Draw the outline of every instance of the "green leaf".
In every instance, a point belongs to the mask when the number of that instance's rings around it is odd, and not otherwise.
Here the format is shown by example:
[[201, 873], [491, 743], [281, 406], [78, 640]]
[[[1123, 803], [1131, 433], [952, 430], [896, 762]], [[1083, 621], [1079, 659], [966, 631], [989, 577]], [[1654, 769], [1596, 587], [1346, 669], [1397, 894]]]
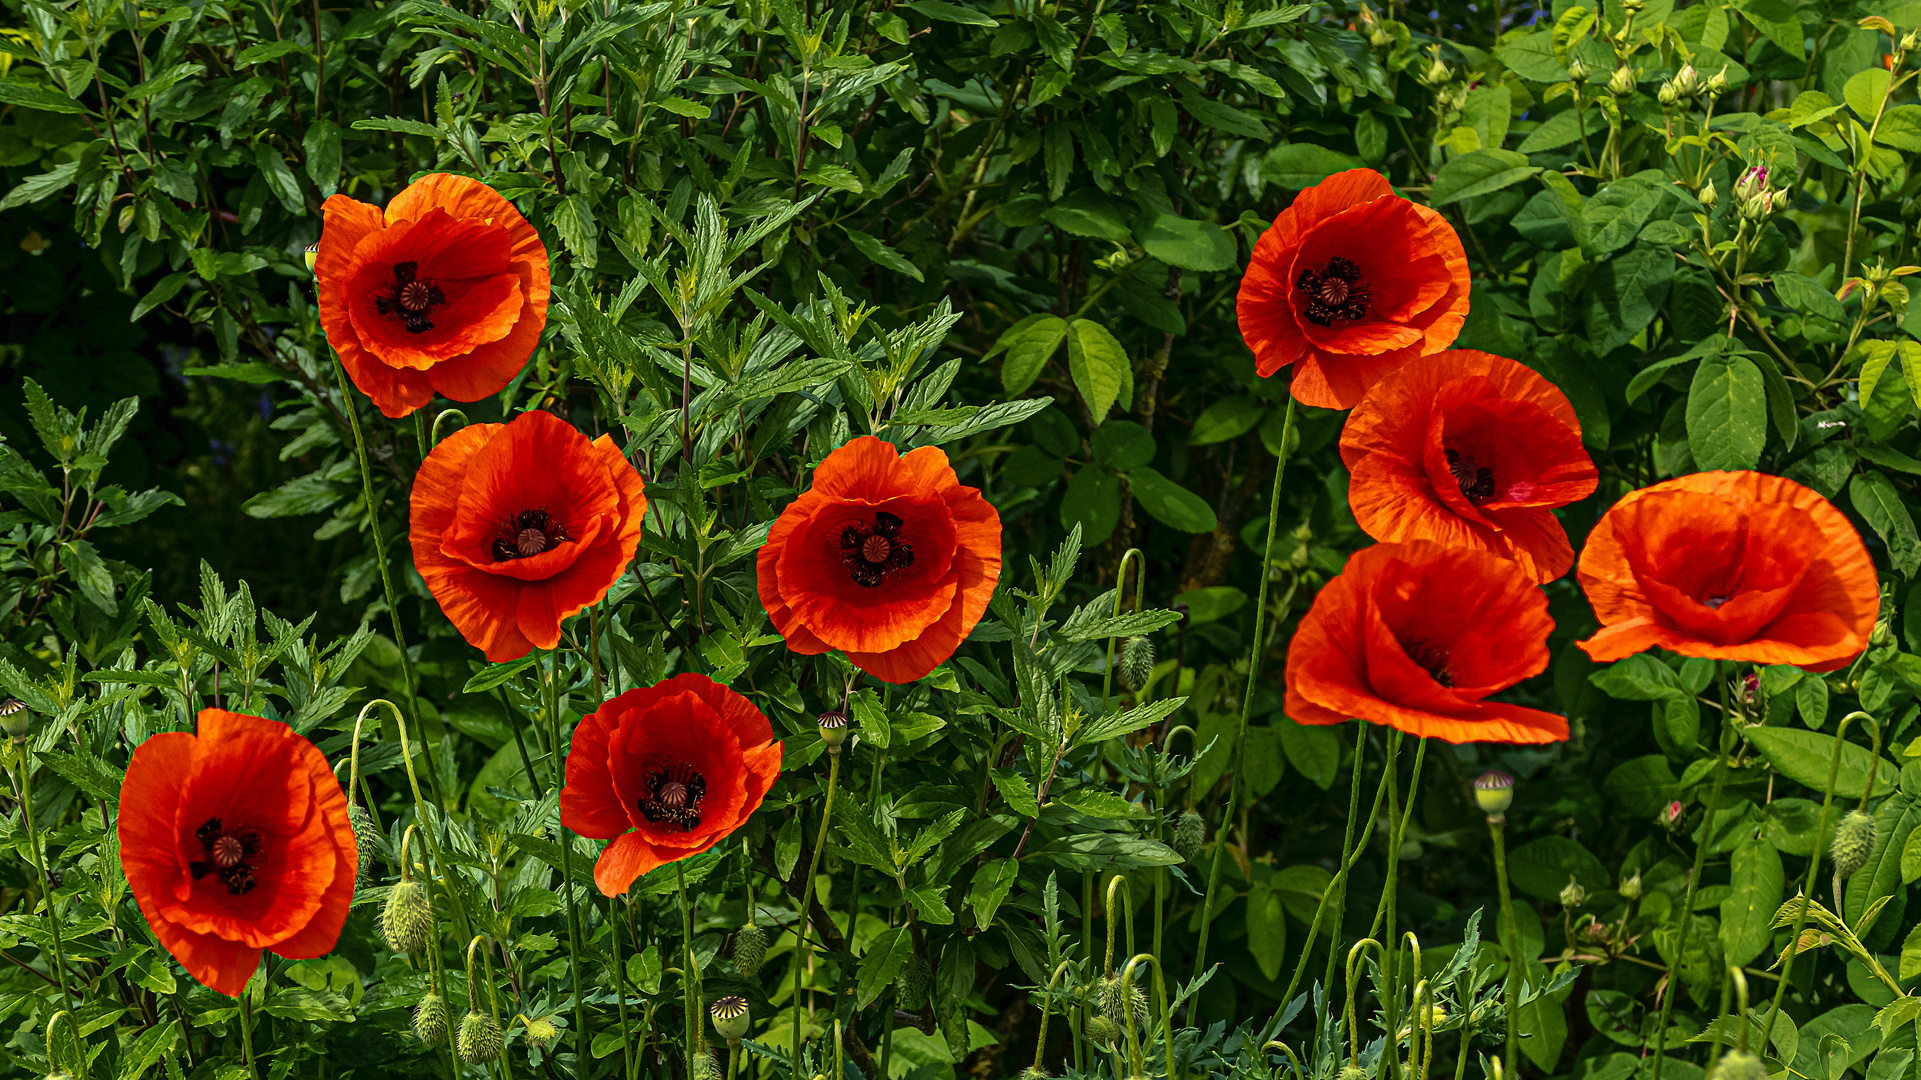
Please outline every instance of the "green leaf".
[[1667, 189], [1629, 177], [1611, 184], [1586, 201], [1580, 234], [1583, 248], [1591, 258], [1609, 255], [1632, 243], [1646, 223], [1670, 196]]
[[1796, 9], [1784, 0], [1734, 0], [1733, 6], [1762, 34], [1793, 58], [1798, 60], [1805, 55], [1804, 36]]
[[1664, 303], [1673, 280], [1675, 260], [1672, 251], [1664, 246], [1640, 243], [1603, 262], [1591, 272], [1582, 295], [1584, 320], [1594, 352], [1602, 357], [1626, 344], [1649, 325]]
[[1160, 842], [1121, 834], [1105, 833], [1076, 833], [1062, 836], [1033, 851], [1030, 858], [1054, 864], [1062, 869], [1085, 871], [1138, 869], [1147, 867], [1179, 865], [1183, 860], [1175, 851]]
[[1001, 375], [1004, 388], [1009, 394], [1020, 394], [1028, 388], [1068, 334], [1069, 326], [1065, 320], [1050, 314], [1036, 314], [1025, 317], [1002, 334], [984, 358], [989, 358], [1004, 350], [1008, 355], [1003, 362]]
[[1530, 842], [1510, 852], [1508, 856], [1510, 879], [1516, 888], [1537, 899], [1556, 900], [1571, 878], [1589, 891], [1610, 888], [1610, 878], [1604, 865], [1582, 845], [1567, 837], [1550, 835]]
[[1237, 437], [1254, 428], [1260, 422], [1266, 407], [1259, 399], [1249, 395], [1235, 395], [1217, 400], [1208, 406], [1195, 422], [1188, 439], [1189, 446], [1209, 445]]
[[290, 215], [302, 216], [306, 215], [306, 204], [297, 179], [285, 159], [278, 150], [265, 142], [256, 143], [254, 150], [255, 161], [269, 189]]
[[1334, 174], [1350, 169], [1364, 167], [1362, 159], [1311, 143], [1296, 142], [1282, 144], [1271, 149], [1262, 160], [1261, 176], [1266, 181], [1291, 190], [1301, 190], [1318, 184]]
[[945, 0], [910, 0], [902, 6], [937, 21], [990, 28], [998, 27], [1000, 23], [985, 13]]
[[1070, 373], [1096, 423], [1104, 419], [1118, 397], [1129, 368], [1128, 356], [1122, 346], [1105, 327], [1088, 319], [1076, 319], [1069, 325], [1067, 337]]
[[303, 140], [303, 147], [306, 156], [305, 171], [323, 198], [332, 195], [337, 190], [342, 164], [342, 152], [340, 130], [332, 121], [321, 119], [308, 128]]
[[1218, 523], [1214, 509], [1201, 497], [1170, 480], [1153, 468], [1144, 466], [1128, 471], [1129, 486], [1143, 508], [1156, 519], [1178, 530], [1193, 533], [1213, 532]]
[[1110, 468], [1123, 471], [1149, 464], [1157, 453], [1157, 445], [1151, 433], [1141, 424], [1129, 420], [1111, 419], [1097, 427], [1090, 438], [1096, 462]]
[[1237, 264], [1237, 250], [1234, 240], [1224, 229], [1208, 222], [1192, 220], [1166, 213], [1156, 213], [1136, 228], [1136, 235], [1148, 255], [1169, 265], [1185, 269], [1206, 272], [1227, 270]]
[[12, 76], [0, 76], [0, 104], [12, 105], [49, 112], [72, 114], [85, 114], [90, 111], [83, 105], [48, 85]]
[[[1833, 736], [1798, 729], [1756, 726], [1743, 729], [1742, 733], [1782, 775], [1819, 792], [1824, 790], [1836, 743]], [[1859, 799], [1866, 789], [1869, 766], [1873, 759], [1869, 749], [1850, 742], [1842, 745], [1834, 792], [1838, 798]], [[1884, 759], [1876, 770], [1875, 793], [1886, 793], [1899, 771]]]
[[1528, 163], [1527, 157], [1518, 152], [1495, 148], [1484, 148], [1457, 157], [1445, 164], [1435, 178], [1429, 193], [1432, 205], [1440, 206], [1503, 189], [1539, 173], [1541, 169]]
[[1892, 79], [1891, 73], [1878, 66], [1859, 71], [1850, 77], [1844, 86], [1843, 98], [1865, 127], [1874, 120], [1887, 93]]
[[1495, 50], [1495, 58], [1526, 80], [1548, 84], [1564, 82], [1568, 79], [1567, 69], [1554, 55], [1552, 30], [1543, 29], [1507, 42]]
[[1277, 979], [1285, 959], [1287, 939], [1286, 918], [1279, 893], [1264, 882], [1253, 887], [1246, 898], [1245, 923], [1249, 950], [1265, 977], [1270, 980]]
[[1341, 740], [1335, 727], [1301, 724], [1291, 719], [1281, 718], [1272, 723], [1288, 763], [1322, 790], [1329, 789], [1337, 777], [1342, 753]]
[[1748, 836], [1732, 853], [1730, 890], [1720, 906], [1722, 944], [1729, 964], [1746, 965], [1761, 955], [1771, 941], [1771, 921], [1784, 896], [1785, 876], [1780, 856], [1768, 840]]
[[1891, 107], [1883, 114], [1874, 134], [1874, 142], [1909, 153], [1921, 153], [1921, 105], [1904, 104]]
[[1701, 471], [1751, 469], [1758, 461], [1765, 442], [1768, 419], [1765, 381], [1753, 361], [1739, 354], [1703, 357], [1693, 377], [1686, 408], [1686, 426], [1690, 452]]
[[1826, 289], [1809, 277], [1787, 271], [1774, 273], [1771, 279], [1777, 294], [1787, 306], [1840, 323], [1847, 319], [1843, 305]]
[[1062, 499], [1060, 513], [1063, 527], [1071, 531], [1077, 525], [1081, 528], [1083, 541], [1090, 545], [1104, 543], [1118, 525], [1122, 498], [1121, 478], [1113, 471], [1098, 465], [1088, 465], [1081, 468], [1071, 477]]
[[1856, 475], [1849, 485], [1849, 496], [1854, 507], [1886, 545], [1891, 564], [1904, 577], [1913, 577], [1917, 570], [1921, 570], [1921, 542], [1911, 513], [1892, 484], [1883, 473], [1865, 471]]
[[1121, 203], [1095, 190], [1090, 189], [1076, 192], [1057, 202], [1041, 214], [1043, 220], [1070, 234], [1120, 244], [1130, 243], [1134, 238]]
[[1818, 676], [1809, 675], [1798, 682], [1793, 689], [1795, 706], [1803, 725], [1811, 730], [1820, 730], [1825, 724], [1829, 710], [1829, 691], [1826, 681]]
[[991, 859], [981, 864], [973, 877], [968, 897], [968, 904], [975, 916], [975, 927], [985, 929], [992, 925], [997, 910], [1005, 900], [1019, 876], [1019, 862], [1013, 859]]
[[866, 233], [842, 226], [842, 230], [856, 249], [870, 261], [881, 267], [909, 277], [918, 282], [923, 281], [924, 277], [920, 269], [882, 241]]
[[873, 939], [860, 959], [857, 978], [858, 1007], [864, 1009], [872, 1005], [895, 979], [906, 962], [913, 954], [913, 943], [909, 928], [903, 926], [884, 930]]

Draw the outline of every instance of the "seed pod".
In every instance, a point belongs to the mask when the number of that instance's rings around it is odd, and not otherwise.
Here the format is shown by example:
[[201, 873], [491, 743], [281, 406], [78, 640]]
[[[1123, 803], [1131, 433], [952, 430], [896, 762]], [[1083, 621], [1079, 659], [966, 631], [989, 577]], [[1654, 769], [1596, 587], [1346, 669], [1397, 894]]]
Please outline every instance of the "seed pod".
[[527, 1022], [525, 1029], [525, 1039], [531, 1046], [544, 1052], [558, 1040], [559, 1030], [552, 1020], [546, 1017], [540, 1017]]
[[1145, 1032], [1149, 1017], [1149, 1004], [1146, 994], [1137, 981], [1123, 986], [1120, 975], [1113, 975], [1102, 978], [1098, 992], [1098, 1007], [1101, 1015], [1111, 1023], [1117, 1031], [1124, 1032], [1126, 1028], [1129, 1006], [1131, 1007], [1134, 1030], [1138, 1033]]
[[730, 995], [716, 999], [710, 1006], [710, 1016], [716, 1033], [730, 1043], [737, 1042], [745, 1035], [751, 1024], [750, 1010], [747, 1001], [740, 996]]
[[355, 837], [358, 856], [356, 888], [370, 882], [370, 871], [379, 834], [370, 814], [359, 803], [350, 803], [348, 817]]
[[1478, 806], [1491, 818], [1499, 818], [1498, 824], [1504, 822], [1505, 812], [1512, 806], [1514, 781], [1512, 776], [1498, 769], [1490, 769], [1481, 774], [1473, 783], [1474, 795]]
[[734, 947], [734, 961], [737, 973], [746, 980], [755, 978], [764, 963], [768, 947], [768, 938], [765, 930], [752, 923], [747, 923], [736, 931]]
[[31, 712], [21, 700], [9, 697], [0, 702], [0, 731], [17, 742], [24, 741], [30, 730]]
[[425, 1045], [436, 1045], [444, 1041], [448, 1030], [448, 1012], [445, 1000], [430, 990], [422, 998], [414, 1013], [412, 1024], [414, 1033]]
[[1155, 647], [1149, 638], [1137, 635], [1128, 639], [1123, 650], [1120, 667], [1121, 678], [1129, 688], [1139, 692], [1144, 688], [1152, 674], [1155, 663]]
[[932, 980], [932, 973], [929, 962], [916, 953], [907, 960], [900, 971], [898, 984], [899, 1006], [910, 1012], [920, 1012], [926, 1007]]
[[432, 933], [434, 924], [433, 913], [425, 886], [419, 881], [403, 880], [392, 887], [381, 916], [382, 935], [393, 950], [400, 953], [412, 953], [425, 945]]
[[1865, 864], [1875, 847], [1878, 831], [1877, 823], [1872, 816], [1858, 810], [1848, 812], [1836, 827], [1831, 846], [1835, 875], [1842, 880], [1847, 879]]
[[1709, 1080], [1766, 1080], [1768, 1073], [1766, 1067], [1756, 1055], [1751, 1052], [1737, 1049], [1729, 1052], [1719, 1060]]
[[1182, 813], [1171, 833], [1169, 846], [1186, 862], [1191, 862], [1200, 852], [1205, 839], [1205, 824], [1201, 815], [1193, 810], [1189, 810]]
[[468, 1064], [483, 1064], [497, 1059], [503, 1048], [503, 1041], [500, 1029], [490, 1016], [471, 1009], [463, 1018], [456, 1042], [456, 1051], [461, 1060]]
[[849, 719], [846, 713], [836, 710], [832, 710], [819, 714], [817, 722], [820, 739], [830, 753], [838, 753], [850, 733], [848, 727]]

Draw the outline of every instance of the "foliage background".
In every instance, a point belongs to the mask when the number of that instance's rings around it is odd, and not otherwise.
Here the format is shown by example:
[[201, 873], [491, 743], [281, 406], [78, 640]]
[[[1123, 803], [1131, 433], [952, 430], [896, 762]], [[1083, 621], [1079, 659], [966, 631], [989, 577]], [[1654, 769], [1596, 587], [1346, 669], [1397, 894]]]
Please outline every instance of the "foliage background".
[[[1104, 601], [1127, 547], [1145, 552], [1145, 603], [1187, 615], [1158, 635], [1157, 688], [1206, 753], [1140, 820], [1042, 814], [1048, 838], [1096, 828], [1146, 843], [1190, 805], [1228, 842], [1231, 899], [1212, 920], [1218, 975], [1197, 989], [1193, 1054], [1253, 1065], [1224, 1032], [1268, 1022], [1298, 955], [1340, 846], [1353, 735], [1287, 721], [1277, 682], [1293, 620], [1364, 538], [1346, 509], [1337, 414], [1303, 408], [1277, 505], [1267, 500], [1280, 447], [1285, 381], [1259, 379], [1234, 327], [1233, 298], [1251, 242], [1299, 188], [1365, 164], [1449, 215], [1476, 273], [1463, 346], [1519, 358], [1561, 386], [1576, 406], [1603, 484], [1563, 516], [1574, 541], [1624, 491], [1700, 467], [1757, 466], [1808, 482], [1854, 516], [1886, 570], [1894, 629], [1872, 664], [1826, 678], [1767, 672], [1756, 709], [1790, 749], [1743, 741], [1713, 829], [1697, 835], [1718, 707], [1700, 666], [1637, 659], [1602, 677], [1570, 643], [1593, 623], [1572, 580], [1552, 584], [1555, 664], [1517, 695], [1570, 716], [1575, 738], [1550, 750], [1433, 747], [1401, 858], [1401, 917], [1425, 942], [1456, 942], [1493, 896], [1491, 860], [1465, 781], [1496, 763], [1522, 778], [1509, 835], [1527, 940], [1552, 967], [1588, 915], [1618, 926], [1606, 959], [1531, 1010], [1527, 1058], [1543, 1076], [1632, 1070], [1654, 1034], [1653, 993], [1672, 956], [1681, 880], [1697, 840], [1710, 846], [1696, 948], [1772, 956], [1769, 913], [1813, 844], [1806, 762], [1856, 703], [1885, 721], [1881, 855], [1847, 892], [1848, 917], [1891, 895], [1867, 944], [1907, 977], [1908, 838], [1921, 813], [1921, 764], [1905, 757], [1921, 685], [1921, 606], [1905, 603], [1917, 567], [1916, 308], [1900, 281], [1843, 282], [1913, 260], [1921, 105], [1882, 68], [1921, 4], [1772, 0], [1587, 8], [1456, 4], [1370, 12], [1342, 4], [861, 2], [300, 4], [9, 0], [0, 56], [0, 431], [6, 442], [4, 657], [10, 692], [85, 721], [77, 757], [115, 770], [139, 731], [164, 729], [236, 659], [334, 752], [371, 696], [402, 697], [411, 665], [449, 809], [487, 846], [533, 810], [513, 732], [539, 710], [532, 669], [464, 693], [481, 667], [399, 556], [400, 611], [386, 612], [348, 434], [301, 259], [329, 194], [381, 202], [426, 170], [468, 171], [515, 199], [553, 252], [557, 301], [543, 346], [507, 393], [462, 410], [474, 422], [547, 406], [592, 432], [619, 428], [655, 494], [683, 510], [703, 491], [740, 552], [850, 421], [893, 416], [900, 436], [939, 439], [1006, 522], [1006, 584], [1025, 591], [1077, 525], [1084, 555], [1062, 602]], [[695, 574], [692, 549], [665, 538], [608, 609], [610, 668], [730, 671], [789, 732], [790, 775], [749, 847], [788, 878], [815, 776], [810, 716], [828, 697], [759, 624], [746, 563]], [[948, 882], [960, 919], [917, 944], [943, 974], [945, 1031], [900, 1059], [931, 1074], [1011, 1075], [1035, 1034], [1036, 944], [1048, 871], [1080, 928], [1080, 877], [1102, 863], [1070, 852], [1024, 865], [997, 921], [974, 926], [967, 874]], [[955, 682], [888, 705], [890, 718], [935, 714], [948, 729], [900, 738], [881, 789], [907, 829], [960, 805], [972, 821], [1019, 813], [1046, 766], [983, 718], [991, 681], [961, 668]], [[368, 988], [276, 1020], [286, 1070], [433, 1069], [422, 1052], [396, 1066], [410, 984], [374, 941], [368, 907], [341, 948]], [[1891, 994], [1861, 964], [1822, 954], [1789, 997], [1806, 1076], [1836, 1033], [1852, 1066], [1892, 1075], [1913, 1034], [1869, 1025]], [[127, 1018], [92, 1044], [125, 1076], [172, 999], [200, 1057], [232, 1023], [125, 947], [142, 932], [122, 896], [90, 971]], [[70, 910], [84, 911], [106, 810], [94, 773], [37, 766], [36, 788]], [[420, 450], [412, 425], [375, 422], [365, 403], [387, 550], [403, 550], [405, 489]], [[37, 954], [31, 840], [16, 812], [0, 867], [0, 946]], [[30, 423], [30, 379], [57, 405], [126, 424], [109, 461], [75, 460]], [[13, 1074], [43, 1066], [44, 987], [0, 971]], [[1186, 982], [1206, 860], [1171, 870], [1165, 963]], [[1230, 774], [1269, 518], [1280, 536], [1242, 769]], [[1737, 235], [1736, 179], [1763, 164], [1793, 193], [1783, 211]], [[1120, 791], [1143, 757], [1116, 741], [1071, 761], [1077, 784]], [[1719, 1010], [1706, 953], [1690, 957], [1676, 1024], [1690, 1038]], [[710, 404], [692, 471], [677, 460], [681, 363]], [[1687, 59], [1730, 83], [1713, 110], [1658, 97]], [[742, 911], [718, 886], [703, 901], [702, 941], [717, 951]], [[405, 811], [392, 735], [368, 767], [385, 810]], [[916, 366], [906, 417], [872, 401], [896, 361]], [[510, 910], [515, 935], [554, 932], [555, 908], [550, 899]], [[1376, 896], [1386, 861], [1377, 836], [1349, 892]], [[872, 776], [887, 720], [869, 725], [849, 776]], [[256, 610], [289, 620], [260, 630], [280, 655], [244, 659]], [[674, 301], [683, 270], [702, 299], [748, 273], [712, 311]], [[1588, 908], [1563, 915], [1557, 897], [1571, 875], [1591, 893]], [[585, 668], [567, 670], [573, 715], [592, 705]], [[815, 985], [856, 978], [856, 960], [836, 953]], [[700, 247], [719, 227], [745, 237], [718, 260]], [[1250, 792], [1235, 820], [1217, 821], [1236, 780]], [[1679, 830], [1653, 821], [1670, 798], [1689, 807]], [[1048, 399], [990, 415], [922, 412]], [[1637, 869], [1648, 893], [1633, 904], [1613, 889]], [[962, 654], [1002, 673], [989, 639]], [[868, 909], [880, 926], [903, 906], [889, 894]], [[1357, 900], [1343, 942], [1367, 929]], [[388, 617], [414, 648], [404, 665]]]

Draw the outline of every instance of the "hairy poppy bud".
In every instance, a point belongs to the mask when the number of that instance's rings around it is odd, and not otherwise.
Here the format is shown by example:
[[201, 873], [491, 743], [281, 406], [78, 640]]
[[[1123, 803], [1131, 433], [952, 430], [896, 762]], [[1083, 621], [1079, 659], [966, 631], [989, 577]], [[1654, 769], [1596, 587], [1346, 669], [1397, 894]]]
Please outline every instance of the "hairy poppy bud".
[[456, 1051], [461, 1060], [468, 1064], [483, 1064], [498, 1058], [503, 1048], [503, 1039], [499, 1027], [491, 1017], [478, 1011], [470, 1010], [463, 1018], [456, 1041]]
[[818, 728], [821, 740], [830, 753], [839, 753], [848, 735], [848, 718], [846, 714], [837, 710], [831, 710], [818, 715]]
[[1149, 1004], [1146, 994], [1137, 981], [1123, 984], [1120, 975], [1109, 975], [1101, 980], [1098, 990], [1098, 1007], [1101, 1015], [1120, 1032], [1125, 1032], [1130, 1012], [1134, 1029], [1137, 1033], [1145, 1031], [1149, 1018]]
[[910, 1012], [920, 1012], [926, 1007], [932, 980], [932, 972], [928, 961], [916, 954], [909, 957], [902, 968], [899, 977], [898, 1000], [900, 1007]]
[[559, 1039], [559, 1030], [552, 1020], [546, 1017], [539, 1017], [527, 1022], [525, 1028], [525, 1038], [533, 1048], [545, 1051]]
[[359, 803], [350, 803], [348, 814], [349, 821], [355, 836], [358, 853], [358, 863], [356, 881], [357, 886], [369, 882], [374, 852], [379, 834], [370, 814]]
[[1874, 817], [1859, 810], [1849, 811], [1836, 826], [1831, 846], [1831, 851], [1836, 876], [1844, 881], [1864, 865], [1873, 852], [1878, 836], [1878, 826]]
[[1189, 810], [1182, 813], [1171, 833], [1169, 845], [1184, 861], [1191, 861], [1200, 853], [1205, 837], [1205, 824], [1201, 815], [1195, 811]]
[[1129, 688], [1139, 692], [1144, 688], [1152, 674], [1155, 663], [1155, 648], [1150, 639], [1137, 635], [1127, 639], [1121, 658], [1120, 671], [1123, 680]]
[[433, 930], [434, 922], [432, 909], [425, 886], [419, 881], [403, 880], [392, 887], [381, 915], [381, 930], [386, 941], [395, 952], [412, 953], [426, 944]]
[[423, 996], [414, 1013], [412, 1023], [413, 1032], [424, 1044], [433, 1045], [441, 1043], [446, 1037], [448, 1029], [448, 1011], [444, 998], [430, 990]]
[[703, 1038], [699, 1047], [692, 1054], [689, 1063], [689, 1080], [713, 1080], [721, 1074], [714, 1055]]
[[1623, 64], [1611, 75], [1607, 87], [1608, 91], [1615, 96], [1620, 97], [1630, 96], [1634, 91], [1636, 86], [1636, 79], [1631, 68]]
[[1505, 813], [1512, 805], [1514, 780], [1512, 776], [1498, 769], [1491, 769], [1486, 771], [1473, 782], [1474, 793], [1477, 804], [1491, 819], [1504, 819]]
[[750, 1009], [745, 999], [735, 994], [716, 999], [710, 1006], [710, 1016], [716, 1033], [730, 1043], [737, 1042], [745, 1035], [751, 1023]]
[[740, 927], [735, 936], [734, 960], [737, 973], [744, 978], [751, 979], [757, 975], [764, 962], [769, 944], [766, 931], [754, 924], [750, 923]]
[[1710, 1080], [1766, 1080], [1768, 1073], [1765, 1066], [1758, 1056], [1751, 1052], [1737, 1049], [1729, 1052], [1721, 1058], [1710, 1076]]
[[1089, 1040], [1102, 1047], [1111, 1047], [1119, 1035], [1117, 1027], [1103, 1016], [1096, 1015], [1088, 1019], [1084, 1032]]

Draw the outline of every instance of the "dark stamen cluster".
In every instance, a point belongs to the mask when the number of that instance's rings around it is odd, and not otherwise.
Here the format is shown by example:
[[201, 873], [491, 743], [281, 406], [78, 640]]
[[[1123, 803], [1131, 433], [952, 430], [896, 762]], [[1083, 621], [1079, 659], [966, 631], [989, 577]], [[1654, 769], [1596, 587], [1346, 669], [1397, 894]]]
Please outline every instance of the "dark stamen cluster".
[[1476, 506], [1495, 496], [1495, 482], [1492, 468], [1488, 466], [1479, 466], [1474, 460], [1452, 449], [1446, 449], [1444, 453], [1450, 472], [1456, 481], [1463, 496]]
[[907, 569], [914, 563], [913, 546], [898, 536], [904, 523], [898, 516], [884, 511], [876, 511], [872, 527], [860, 522], [850, 522], [841, 529], [839, 544], [843, 563], [856, 583], [869, 588], [878, 587], [887, 576]]
[[1304, 316], [1321, 327], [1332, 326], [1337, 318], [1357, 321], [1365, 317], [1369, 308], [1369, 288], [1361, 279], [1361, 270], [1354, 262], [1341, 257], [1333, 257], [1319, 272], [1305, 267], [1297, 278], [1297, 287], [1305, 299]]
[[1451, 670], [1449, 650], [1434, 645], [1424, 640], [1417, 639], [1403, 643], [1404, 652], [1419, 666], [1426, 670], [1435, 681], [1444, 687], [1453, 687], [1454, 676]]
[[705, 793], [706, 783], [704, 777], [690, 765], [676, 762], [660, 767], [649, 774], [645, 782], [645, 792], [637, 801], [638, 810], [649, 822], [667, 825], [682, 832], [693, 831], [701, 822], [700, 802]]
[[434, 329], [431, 314], [433, 308], [444, 305], [449, 301], [434, 279], [417, 277], [418, 265], [414, 260], [394, 264], [393, 271], [395, 281], [391, 290], [374, 296], [375, 309], [382, 315], [392, 315], [401, 319], [409, 332], [417, 334]]
[[531, 557], [552, 549], [568, 539], [564, 524], [545, 509], [521, 510], [503, 524], [492, 545], [492, 554], [497, 562]]
[[196, 840], [200, 843], [207, 859], [190, 861], [189, 868], [195, 881], [209, 874], [217, 874], [231, 896], [245, 895], [256, 886], [253, 865], [260, 850], [260, 836], [251, 830], [226, 831], [220, 818], [210, 818], [194, 832]]

